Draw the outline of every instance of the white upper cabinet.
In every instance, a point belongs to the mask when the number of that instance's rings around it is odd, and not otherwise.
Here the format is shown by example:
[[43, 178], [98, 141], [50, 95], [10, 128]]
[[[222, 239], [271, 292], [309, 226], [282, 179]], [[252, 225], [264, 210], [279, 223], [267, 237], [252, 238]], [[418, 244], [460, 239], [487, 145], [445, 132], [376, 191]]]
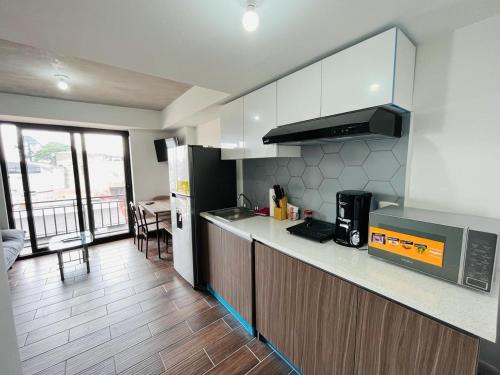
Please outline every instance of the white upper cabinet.
[[244, 128], [245, 158], [273, 157], [275, 153], [275, 145], [264, 145], [261, 138], [270, 130], [276, 126], [276, 81], [259, 89], [249, 94], [244, 97]]
[[277, 81], [277, 125], [280, 126], [320, 117], [321, 99], [321, 61], [304, 68]]
[[242, 159], [244, 156], [244, 102], [242, 97], [222, 106], [221, 115], [221, 152], [223, 160], [230, 159]]
[[411, 111], [412, 101], [416, 48], [408, 38], [397, 28], [393, 28], [357, 44], [261, 88], [224, 106], [221, 117], [221, 136], [222, 158], [227, 159], [278, 157], [300, 157], [300, 146], [264, 145], [261, 138], [273, 128], [311, 119], [378, 106], [391, 106]]
[[407, 110], [411, 110], [415, 58], [415, 47], [401, 31], [395, 28], [389, 30], [326, 58], [322, 62], [322, 79], [321, 116], [326, 116], [382, 105], [395, 105]]
[[267, 132], [276, 127], [276, 90], [277, 84], [274, 82], [259, 89], [249, 94], [244, 97], [244, 158], [289, 157], [300, 157], [300, 147], [296, 146], [268, 145], [263, 144], [262, 138]]

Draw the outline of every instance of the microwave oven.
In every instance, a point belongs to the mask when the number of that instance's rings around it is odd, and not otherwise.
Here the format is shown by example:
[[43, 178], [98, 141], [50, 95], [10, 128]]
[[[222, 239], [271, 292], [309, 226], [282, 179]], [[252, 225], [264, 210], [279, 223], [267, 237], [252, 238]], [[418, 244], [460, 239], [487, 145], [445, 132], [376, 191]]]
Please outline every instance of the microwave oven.
[[405, 207], [386, 207], [371, 212], [369, 222], [368, 253], [411, 269], [467, 287], [486, 292], [490, 292], [496, 269], [496, 254], [499, 247], [500, 225], [500, 220]]

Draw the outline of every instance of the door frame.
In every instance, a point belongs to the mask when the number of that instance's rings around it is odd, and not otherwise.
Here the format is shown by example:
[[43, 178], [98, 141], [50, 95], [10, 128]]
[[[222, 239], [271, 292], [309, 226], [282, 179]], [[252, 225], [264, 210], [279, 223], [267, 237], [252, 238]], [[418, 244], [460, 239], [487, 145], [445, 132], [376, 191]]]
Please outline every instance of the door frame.
[[[32, 250], [31, 254], [19, 257], [19, 259], [25, 259], [49, 253], [43, 248], [37, 251], [36, 236], [33, 218], [28, 176], [22, 134], [23, 129], [67, 132], [70, 136], [71, 148], [70, 146], [75, 184], [75, 191], [78, 210], [78, 221], [80, 225], [83, 221], [83, 204], [75, 144], [74, 139], [75, 134], [81, 134], [83, 170], [89, 222], [89, 227], [93, 234], [95, 227], [90, 192], [90, 180], [84, 134], [105, 134], [118, 135], [122, 137], [124, 154], [123, 164], [124, 168], [126, 207], [128, 219], [128, 232], [94, 239], [94, 244], [98, 244], [132, 237], [134, 228], [128, 202], [133, 201], [133, 187], [130, 158], [129, 131], [60, 125], [29, 123], [13, 121], [6, 121], [3, 123], [17, 126], [17, 134], [24, 193]], [[12, 203], [8, 178], [7, 164], [4, 155], [3, 145], [0, 132], [0, 169], [2, 173], [4, 192], [9, 224], [9, 228], [14, 228], [15, 222], [12, 210]]]

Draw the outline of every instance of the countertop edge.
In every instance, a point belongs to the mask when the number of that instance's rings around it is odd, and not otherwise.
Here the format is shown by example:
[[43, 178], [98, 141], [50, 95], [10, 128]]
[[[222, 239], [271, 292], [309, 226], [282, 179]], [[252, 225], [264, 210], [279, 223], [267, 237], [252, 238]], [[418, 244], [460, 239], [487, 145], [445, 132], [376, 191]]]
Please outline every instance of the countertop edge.
[[200, 212], [200, 216], [205, 219], [212, 223], [217, 225], [242, 238], [249, 241], [253, 241], [255, 239], [254, 238], [251, 233], [239, 230], [230, 225], [230, 223], [226, 222], [223, 220], [216, 218], [215, 216], [205, 212], [201, 213]]

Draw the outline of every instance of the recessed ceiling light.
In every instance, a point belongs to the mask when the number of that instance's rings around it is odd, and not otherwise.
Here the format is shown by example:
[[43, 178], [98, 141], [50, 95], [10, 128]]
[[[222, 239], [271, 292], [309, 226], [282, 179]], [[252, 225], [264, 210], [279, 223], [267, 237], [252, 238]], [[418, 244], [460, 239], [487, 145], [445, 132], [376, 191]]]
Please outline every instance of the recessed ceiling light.
[[251, 32], [255, 31], [258, 28], [259, 24], [259, 17], [256, 11], [255, 10], [256, 6], [254, 1], [250, 0], [248, 0], [247, 3], [247, 8], [243, 16], [242, 21], [243, 26], [246, 31]]
[[255, 115], [254, 118], [254, 120], [259, 121], [260, 120], [260, 116], [259, 115]]
[[380, 88], [380, 84], [376, 83], [372, 83], [374, 84], [371, 84], [369, 88], [371, 90], [369, 91], [375, 92], [379, 90]]
[[65, 75], [61, 74], [60, 74], [55, 75], [55, 76], [57, 80], [57, 86], [60, 90], [65, 91], [69, 89], [69, 85], [68, 83], [69, 77]]

